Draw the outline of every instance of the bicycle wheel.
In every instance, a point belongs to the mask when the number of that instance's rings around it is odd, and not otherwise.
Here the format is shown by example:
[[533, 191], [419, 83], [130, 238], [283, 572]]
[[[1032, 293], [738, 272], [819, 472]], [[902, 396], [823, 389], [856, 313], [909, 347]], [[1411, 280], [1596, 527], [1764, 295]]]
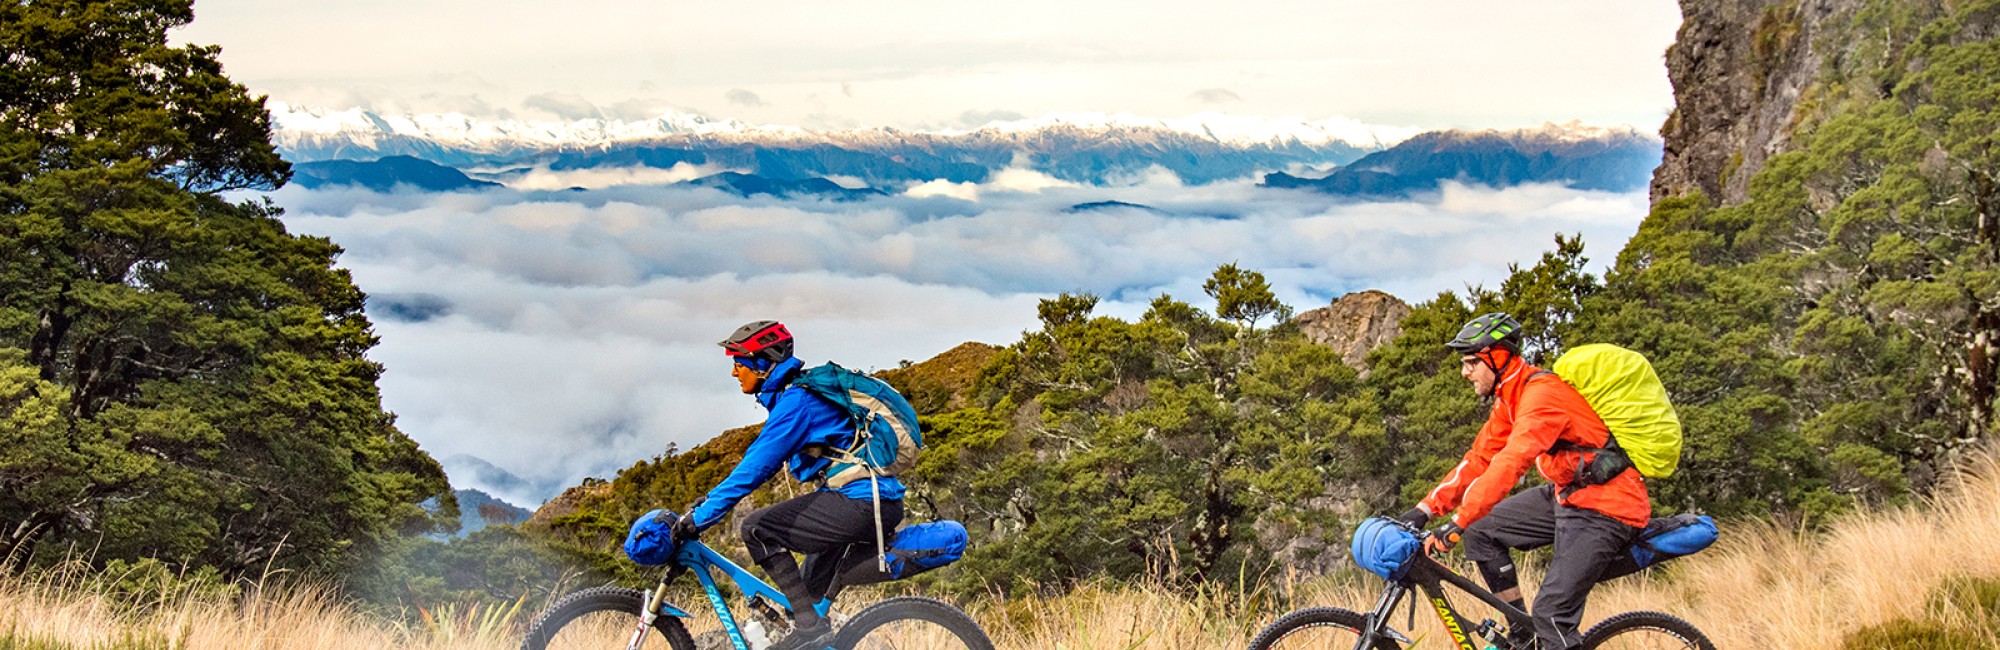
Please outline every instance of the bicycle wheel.
[[[640, 590], [615, 587], [595, 587], [570, 594], [560, 599], [539, 616], [529, 627], [523, 645], [523, 650], [597, 650], [626, 648], [638, 626], [645, 596]], [[663, 615], [655, 619], [653, 627], [657, 634], [646, 634], [640, 647], [648, 649], [695, 650], [694, 640], [675, 617]]]
[[1587, 650], [1597, 649], [1612, 650], [1715, 650], [1713, 643], [1693, 625], [1677, 617], [1660, 612], [1638, 611], [1620, 614], [1607, 619], [1592, 627], [1585, 635], [1582, 646]]
[[835, 650], [993, 650], [993, 643], [972, 618], [954, 606], [933, 599], [918, 597], [896, 597], [873, 604], [857, 613], [838, 629], [834, 643]]
[[[1322, 607], [1298, 610], [1284, 615], [1263, 629], [1250, 643], [1247, 650], [1353, 649], [1360, 642], [1362, 631], [1367, 625], [1366, 616], [1346, 609]], [[1390, 638], [1378, 638], [1372, 645], [1373, 650], [1398, 650], [1397, 644]]]

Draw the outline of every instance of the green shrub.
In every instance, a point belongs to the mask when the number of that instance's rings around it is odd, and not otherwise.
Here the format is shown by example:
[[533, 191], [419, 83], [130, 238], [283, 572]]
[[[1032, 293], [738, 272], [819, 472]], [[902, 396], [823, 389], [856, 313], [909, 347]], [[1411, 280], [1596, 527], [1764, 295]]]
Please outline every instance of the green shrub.
[[1943, 623], [1931, 620], [1915, 621], [1907, 619], [1898, 619], [1890, 622], [1861, 629], [1848, 635], [1841, 646], [1842, 650], [1933, 650], [1972, 649], [1982, 647], [1981, 641], [1972, 632], [1946, 627]]
[[100, 592], [113, 601], [128, 607], [153, 607], [190, 598], [232, 599], [240, 595], [240, 587], [224, 579], [219, 571], [209, 565], [188, 569], [176, 569], [153, 557], [130, 562], [120, 559], [110, 560], [95, 579], [95, 585]]
[[1933, 591], [1927, 603], [1929, 612], [1939, 617], [1946, 612], [1961, 612], [1968, 620], [1992, 620], [2000, 616], [2000, 577], [1985, 577], [1959, 576], [1948, 580]]

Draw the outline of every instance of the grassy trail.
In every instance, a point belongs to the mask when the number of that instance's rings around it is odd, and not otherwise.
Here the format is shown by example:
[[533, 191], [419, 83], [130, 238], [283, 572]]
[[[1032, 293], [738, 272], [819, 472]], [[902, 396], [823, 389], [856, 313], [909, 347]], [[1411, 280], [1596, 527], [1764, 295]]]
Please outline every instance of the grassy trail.
[[[2000, 635], [1973, 625], [2000, 617], [2000, 458], [1990, 452], [1969, 460], [1955, 485], [1927, 504], [1854, 515], [1817, 534], [1786, 530], [1767, 523], [1727, 522], [1721, 543], [1705, 553], [1678, 561], [1654, 575], [1608, 583], [1594, 594], [1586, 622], [1634, 609], [1666, 610], [1696, 623], [1723, 648], [1773, 648], [2000, 647]], [[58, 574], [0, 579], [0, 650], [123, 650], [184, 649], [271, 650], [410, 648], [420, 650], [497, 650], [518, 647], [519, 629], [532, 614], [504, 608], [444, 607], [416, 623], [389, 622], [346, 607], [320, 589], [290, 589], [235, 599], [186, 598], [142, 608], [142, 614]], [[1192, 594], [1147, 586], [1089, 585], [1059, 597], [972, 603], [970, 608], [1003, 649], [1218, 650], [1240, 648], [1263, 624], [1292, 607], [1318, 604], [1364, 609], [1371, 603], [1380, 583], [1297, 582], [1275, 575], [1271, 583], [1292, 585], [1284, 590], [1239, 586]], [[1439, 647], [1437, 622], [1420, 614], [1413, 635], [1423, 647]]]

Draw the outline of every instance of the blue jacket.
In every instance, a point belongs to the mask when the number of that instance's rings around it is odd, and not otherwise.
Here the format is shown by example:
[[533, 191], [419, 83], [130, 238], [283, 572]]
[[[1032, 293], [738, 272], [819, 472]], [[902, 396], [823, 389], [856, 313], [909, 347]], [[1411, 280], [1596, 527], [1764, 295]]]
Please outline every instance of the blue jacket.
[[[691, 513], [696, 525], [705, 529], [723, 518], [740, 500], [773, 476], [781, 464], [787, 465], [791, 474], [801, 482], [814, 481], [831, 463], [830, 459], [808, 456], [805, 451], [810, 444], [844, 449], [852, 442], [853, 430], [845, 411], [804, 389], [788, 390], [804, 364], [796, 357], [774, 366], [755, 397], [769, 412], [766, 423], [747, 449], [742, 460], [722, 482], [708, 493], [705, 501]], [[851, 499], [870, 500], [874, 496], [868, 479], [855, 480], [835, 490]], [[905, 488], [895, 476], [875, 479], [882, 499], [902, 499]]]

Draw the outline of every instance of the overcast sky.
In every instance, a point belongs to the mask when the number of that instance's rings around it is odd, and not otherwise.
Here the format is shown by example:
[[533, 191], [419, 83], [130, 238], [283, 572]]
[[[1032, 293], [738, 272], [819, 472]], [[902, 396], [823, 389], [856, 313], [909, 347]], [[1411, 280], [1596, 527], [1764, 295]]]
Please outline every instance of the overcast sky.
[[1245, 2], [1021, 0], [1002, 4], [907, 1], [699, 3], [626, 0], [527, 1], [523, 0], [197, 0], [195, 23], [177, 35], [183, 41], [220, 45], [230, 77], [278, 100], [315, 106], [529, 118], [650, 117], [669, 107], [752, 122], [823, 128], [969, 126], [992, 119], [1062, 112], [1121, 112], [1166, 118], [1207, 111], [1263, 116], [1348, 117], [1371, 123], [1424, 127], [1514, 127], [1572, 120], [1656, 129], [1672, 106], [1662, 55], [1681, 19], [1673, 0], [1322, 0]]

